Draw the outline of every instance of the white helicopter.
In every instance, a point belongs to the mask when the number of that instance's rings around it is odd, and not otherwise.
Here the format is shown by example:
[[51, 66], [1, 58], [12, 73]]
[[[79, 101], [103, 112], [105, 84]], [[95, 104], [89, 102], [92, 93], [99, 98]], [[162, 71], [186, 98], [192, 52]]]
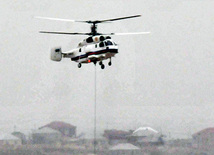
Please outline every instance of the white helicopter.
[[97, 61], [101, 67], [101, 69], [102, 69], [106, 68], [102, 61], [108, 59], [109, 59], [108, 65], [110, 66], [112, 65], [111, 58], [115, 56], [118, 52], [118, 45], [112, 40], [110, 36], [115, 35], [124, 35], [143, 34], [147, 34], [151, 32], [145, 32], [123, 33], [105, 33], [107, 34], [97, 32], [97, 24], [102, 23], [131, 18], [139, 17], [142, 15], [133, 15], [135, 16], [130, 16], [118, 18], [102, 20], [97, 20], [79, 21], [67, 19], [54, 18], [46, 17], [41, 17], [37, 16], [36, 18], [52, 20], [64, 21], [69, 22], [78, 22], [92, 24], [91, 27], [91, 32], [89, 33], [78, 33], [62, 32], [58, 32], [40, 31], [40, 33], [58, 34], [71, 35], [88, 35], [89, 37], [80, 42], [76, 48], [66, 52], [62, 52], [61, 48], [55, 48], [51, 50], [51, 60], [56, 61], [61, 61], [63, 57], [64, 58], [70, 58], [72, 62], [73, 61], [77, 62], [78, 63], [78, 67], [81, 68], [82, 64], [85, 63], [92, 63], [92, 62], [96, 65]]

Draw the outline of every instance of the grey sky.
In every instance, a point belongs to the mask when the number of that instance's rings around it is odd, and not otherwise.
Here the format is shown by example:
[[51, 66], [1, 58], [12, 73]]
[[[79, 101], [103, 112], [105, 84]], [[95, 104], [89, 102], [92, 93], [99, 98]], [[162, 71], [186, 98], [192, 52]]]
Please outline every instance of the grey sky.
[[51, 47], [62, 46], [63, 50], [68, 50], [75, 47], [85, 37], [77, 36], [66, 36], [39, 34], [38, 30], [82, 32], [90, 31], [90, 25], [33, 19], [33, 16], [42, 16], [83, 20], [94, 19], [104, 19], [138, 14], [142, 14], [141, 18], [133, 19], [98, 25], [98, 32], [127, 32], [152, 31], [151, 35], [131, 36], [118, 36], [112, 37], [120, 46], [118, 55], [113, 60], [113, 66], [102, 70], [97, 66], [97, 92], [98, 116], [98, 132], [106, 128], [131, 129], [146, 125], [153, 127], [166, 133], [171, 132], [172, 136], [188, 135], [206, 127], [214, 126], [213, 120], [214, 116], [213, 110], [214, 92], [214, 52], [214, 13], [213, 9], [214, 1], [208, 0], [153, 0], [149, 1], [143, 0], [135, 0], [131, 1], [125, 0], [106, 0], [102, 1], [94, 0], [88, 1], [78, 0], [46, 0], [42, 1], [36, 0], [31, 1], [23, 0], [5, 0], [0, 2], [1, 16], [0, 25], [0, 50], [1, 54], [0, 61], [0, 130], [4, 132], [13, 131], [14, 124], [20, 130], [26, 132], [33, 128], [38, 127], [55, 120], [62, 120], [78, 126], [78, 132], [86, 132], [92, 135], [93, 121], [94, 83], [94, 66], [90, 64], [78, 69], [76, 64], [65, 58], [61, 63], [54, 62], [49, 59]]

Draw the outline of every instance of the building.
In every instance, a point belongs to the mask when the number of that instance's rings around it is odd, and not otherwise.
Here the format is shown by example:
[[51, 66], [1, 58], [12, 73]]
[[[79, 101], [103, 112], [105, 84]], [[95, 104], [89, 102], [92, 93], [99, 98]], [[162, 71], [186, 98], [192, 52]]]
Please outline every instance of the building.
[[128, 141], [133, 144], [136, 145], [143, 147], [142, 146], [154, 145], [158, 145], [163, 144], [163, 138], [162, 134], [155, 130], [150, 127], [141, 127], [137, 129], [129, 136]]
[[137, 148], [139, 147], [132, 145], [134, 144], [126, 143], [120, 143], [122, 144], [118, 144], [114, 146], [109, 149], [109, 153], [107, 154], [112, 155], [142, 155], [142, 153], [140, 149], [141, 148]]
[[61, 134], [59, 131], [46, 127], [43, 128], [38, 130], [34, 130], [32, 133], [32, 143], [35, 144], [56, 144], [61, 142], [62, 135]]
[[62, 136], [72, 137], [75, 138], [76, 136], [76, 126], [74, 126], [70, 124], [60, 121], [56, 121], [52, 122], [44, 126], [40, 127], [40, 129], [47, 127], [58, 131], [62, 134]]
[[14, 132], [11, 134], [15, 136], [20, 139], [21, 139], [22, 143], [23, 144], [27, 144], [27, 140], [25, 134], [24, 134], [20, 132]]
[[193, 145], [197, 148], [201, 150], [214, 150], [214, 128], [207, 128], [205, 129], [204, 129], [192, 135], [193, 139]]
[[172, 140], [168, 140], [166, 143], [167, 146], [172, 147], [180, 147], [185, 148], [185, 147], [189, 148], [192, 147], [192, 139], [174, 139]]
[[0, 134], [0, 146], [6, 146], [4, 145], [9, 146], [18, 146], [22, 144], [21, 139], [17, 138], [17, 137], [10, 134]]
[[130, 134], [131, 136], [131, 133], [126, 131], [118, 130], [114, 130], [115, 129], [111, 130], [106, 130], [104, 131], [104, 135], [102, 135], [106, 138], [107, 138], [109, 144], [112, 145], [118, 144], [121, 143], [125, 143], [127, 142], [127, 138]]

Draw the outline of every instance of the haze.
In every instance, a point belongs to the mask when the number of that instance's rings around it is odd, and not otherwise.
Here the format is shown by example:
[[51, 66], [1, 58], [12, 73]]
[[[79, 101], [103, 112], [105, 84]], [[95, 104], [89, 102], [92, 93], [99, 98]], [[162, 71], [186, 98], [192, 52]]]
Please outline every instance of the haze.
[[100, 1], [96, 0], [87, 1], [79, 0], [46, 0], [42, 1], [36, 0], [32, 1], [22, 0], [17, 1], [5, 0], [0, 2], [0, 51], [1, 55], [0, 60], [0, 132], [12, 132], [16, 125], [16, 130], [28, 132], [54, 120], [61, 120], [77, 126], [78, 133], [84, 132], [89, 136], [93, 134], [94, 82], [94, 64], [83, 65], [81, 69], [77, 68], [77, 64], [65, 58], [60, 64], [50, 60], [50, 48], [61, 46], [64, 51], [75, 48], [85, 36], [72, 36], [39, 34], [39, 30], [75, 32], [90, 32], [90, 25], [79, 23], [72, 23], [41, 20], [32, 17], [39, 16], [84, 20], [113, 18], [139, 14], [143, 17], [98, 25], [98, 32], [131, 32], [150, 31], [151, 35], [121, 36], [113, 36], [114, 41], [119, 44], [119, 53], [112, 61], [113, 65], [102, 70], [97, 65], [97, 112], [98, 116], [97, 129], [100, 136], [104, 129], [135, 129], [141, 126], [150, 126], [172, 137], [190, 136], [194, 133], [206, 127], [213, 127], [214, 110], [214, 52], [214, 13], [213, 8], [214, 2], [210, 0], [153, 0], [149, 1], [143, 0], [124, 1], [120, 0], [115, 1], [111, 0]]

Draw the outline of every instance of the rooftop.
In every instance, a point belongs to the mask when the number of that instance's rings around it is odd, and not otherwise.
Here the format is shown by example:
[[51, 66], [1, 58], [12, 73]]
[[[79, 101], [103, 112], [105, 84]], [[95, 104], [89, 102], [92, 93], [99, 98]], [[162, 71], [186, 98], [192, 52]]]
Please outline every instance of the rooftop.
[[195, 136], [202, 134], [205, 134], [214, 133], [214, 128], [208, 128], [204, 129], [192, 135]]
[[17, 137], [10, 134], [1, 134], [0, 136], [0, 140], [19, 140], [19, 138], [17, 138]]
[[62, 128], [76, 128], [76, 126], [71, 125], [71, 124], [60, 121], [54, 121], [44, 126], [40, 127], [40, 129], [46, 127], [52, 128], [53, 129], [58, 130]]
[[133, 132], [132, 136], [148, 136], [155, 135], [159, 134], [159, 132], [155, 130], [150, 127], [141, 127], [137, 129]]
[[39, 134], [52, 133], [56, 133], [60, 134], [60, 132], [51, 128], [47, 127], [43, 127], [45, 128], [42, 128], [38, 130], [34, 130], [33, 133], [35, 134]]

